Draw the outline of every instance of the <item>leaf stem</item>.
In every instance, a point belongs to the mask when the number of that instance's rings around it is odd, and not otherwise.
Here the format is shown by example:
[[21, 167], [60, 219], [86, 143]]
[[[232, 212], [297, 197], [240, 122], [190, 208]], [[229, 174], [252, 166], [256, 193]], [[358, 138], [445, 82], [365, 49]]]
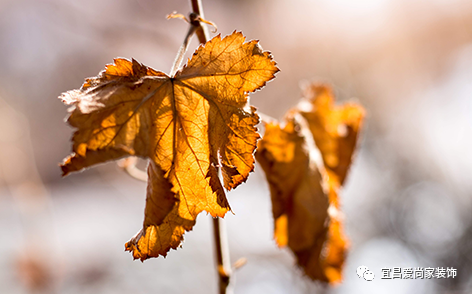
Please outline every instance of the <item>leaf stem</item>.
[[176, 73], [178, 69], [179, 69], [186, 52], [191, 39], [197, 28], [195, 25], [191, 24], [188, 31], [183, 43], [180, 48], [175, 59], [172, 67], [170, 72], [170, 76], [173, 77]]

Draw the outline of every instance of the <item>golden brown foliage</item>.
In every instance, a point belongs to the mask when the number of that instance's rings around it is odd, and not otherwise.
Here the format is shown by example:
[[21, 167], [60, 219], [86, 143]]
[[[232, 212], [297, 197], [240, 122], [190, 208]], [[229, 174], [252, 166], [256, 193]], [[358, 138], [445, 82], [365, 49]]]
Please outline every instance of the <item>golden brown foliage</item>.
[[256, 158], [264, 170], [270, 187], [274, 220], [274, 238], [280, 247], [288, 246], [296, 255], [297, 261], [311, 279], [335, 283], [341, 280], [341, 272], [346, 253], [347, 242], [342, 229], [342, 219], [339, 207], [338, 191], [346, 176], [356, 143], [363, 116], [363, 108], [354, 104], [348, 104], [342, 107], [333, 106], [333, 97], [330, 88], [324, 85], [311, 84], [305, 91], [305, 99], [298, 108], [289, 111], [282, 127], [277, 123], [267, 123], [264, 137], [259, 143]]
[[[176, 249], [181, 242], [185, 231], [191, 230], [199, 213], [205, 210], [214, 217], [223, 217], [230, 208], [222, 186], [229, 190], [244, 182], [254, 167], [253, 153], [259, 136], [255, 126], [259, 120], [254, 108], [248, 106], [248, 93], [261, 88], [273, 78], [278, 69], [268, 52], [263, 52], [256, 41], [247, 42], [241, 33], [235, 32], [223, 39], [217, 36], [198, 49], [185, 67], [172, 77], [141, 64], [135, 60], [117, 59], [96, 77], [87, 79], [81, 89], [69, 91], [61, 96], [65, 104], [72, 105], [68, 121], [70, 125], [77, 129], [73, 137], [73, 154], [66, 159], [62, 165], [63, 175], [100, 163], [131, 155], [149, 159], [145, 218], [142, 230], [126, 244], [126, 249], [132, 252], [134, 257], [142, 260], [167, 254], [170, 248]], [[223, 186], [218, 177], [218, 167], [222, 168]]]

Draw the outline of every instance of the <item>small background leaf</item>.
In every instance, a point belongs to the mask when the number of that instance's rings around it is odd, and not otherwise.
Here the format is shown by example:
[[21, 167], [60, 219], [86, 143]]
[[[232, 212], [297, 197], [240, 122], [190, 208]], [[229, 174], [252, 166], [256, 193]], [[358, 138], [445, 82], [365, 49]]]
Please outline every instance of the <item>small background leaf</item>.
[[298, 264], [310, 278], [331, 283], [341, 282], [342, 276], [342, 269], [346, 255], [348, 243], [342, 228], [342, 218], [338, 194], [351, 162], [352, 154], [355, 148], [363, 114], [362, 108], [353, 104], [343, 107], [334, 107], [331, 90], [327, 86], [313, 84], [305, 90], [306, 101], [297, 108], [288, 112], [282, 126], [276, 123], [267, 123], [264, 136], [260, 142], [256, 157], [265, 172], [270, 187], [274, 220], [274, 238], [280, 247], [288, 246], [295, 254]]

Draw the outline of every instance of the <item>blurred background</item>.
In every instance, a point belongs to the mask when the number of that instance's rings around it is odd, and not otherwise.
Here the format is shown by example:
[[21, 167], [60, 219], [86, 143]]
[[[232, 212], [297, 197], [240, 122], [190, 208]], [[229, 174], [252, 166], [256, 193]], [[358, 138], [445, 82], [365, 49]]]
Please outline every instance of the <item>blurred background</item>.
[[[250, 39], [259, 39], [263, 48], [271, 51], [282, 72], [263, 90], [251, 96], [251, 103], [268, 115], [279, 118], [300, 99], [299, 83], [304, 80], [319, 80], [333, 83], [339, 102], [355, 97], [367, 110], [368, 115], [360, 141], [360, 148], [341, 196], [351, 248], [344, 272], [344, 283], [334, 288], [327, 288], [304, 279], [289, 250], [278, 250], [272, 239], [272, 221], [268, 186], [259, 166], [247, 182], [228, 195], [235, 215], [226, 216], [232, 261], [245, 256], [249, 262], [235, 274], [235, 293], [470, 293], [472, 289], [472, 48], [472, 2], [468, 0], [239, 0], [202, 0], [206, 19], [215, 22], [223, 36], [239, 29]], [[191, 10], [187, 1], [127, 0], [32, 0], [16, 1], [0, 0], [0, 293], [216, 293], [217, 286], [210, 217], [201, 213], [193, 231], [186, 234], [183, 248], [170, 252], [168, 257], [139, 262], [123, 251], [125, 244], [142, 226], [146, 184], [129, 177], [112, 162], [62, 179], [58, 165], [70, 152], [72, 129], [65, 124], [66, 108], [57, 97], [63, 92], [80, 87], [85, 77], [94, 76], [116, 57], [132, 57], [149, 66], [168, 73], [188, 26], [180, 20], [166, 20], [165, 15], [175, 11], [186, 14]], [[456, 278], [423, 280], [380, 280], [381, 267], [453, 267], [458, 270]], [[368, 283], [356, 276], [356, 267], [366, 265], [377, 277]], [[188, 57], [198, 44], [194, 37]]]

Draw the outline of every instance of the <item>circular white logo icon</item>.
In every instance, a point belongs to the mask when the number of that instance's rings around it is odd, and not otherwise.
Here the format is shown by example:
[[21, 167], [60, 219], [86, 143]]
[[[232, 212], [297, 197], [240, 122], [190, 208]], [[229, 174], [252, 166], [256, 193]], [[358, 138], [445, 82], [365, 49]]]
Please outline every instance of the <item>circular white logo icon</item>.
[[356, 271], [359, 278], [363, 277], [366, 281], [370, 281], [374, 280], [375, 276], [373, 272], [368, 269], [368, 267], [364, 266], [359, 266]]

